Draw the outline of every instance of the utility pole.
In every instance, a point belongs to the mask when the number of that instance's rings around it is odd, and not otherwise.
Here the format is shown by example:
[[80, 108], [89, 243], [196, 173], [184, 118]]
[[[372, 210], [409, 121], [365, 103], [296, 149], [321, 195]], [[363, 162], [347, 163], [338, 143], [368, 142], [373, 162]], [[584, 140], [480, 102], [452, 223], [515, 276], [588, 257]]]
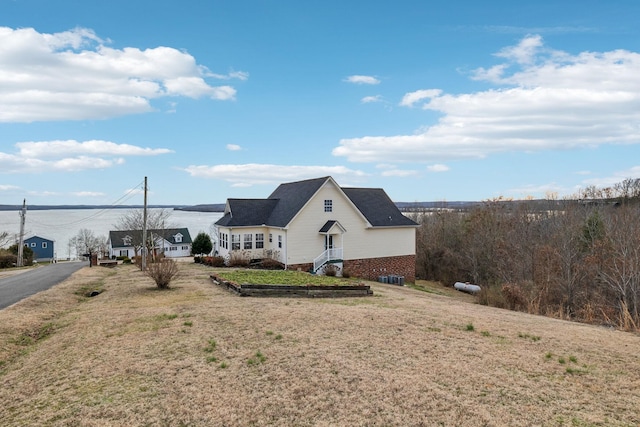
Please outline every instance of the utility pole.
[[142, 257], [141, 267], [144, 272], [146, 270], [147, 260], [147, 178], [145, 175], [144, 182], [144, 196], [143, 219], [143, 233], [142, 240], [143, 238]]
[[23, 205], [22, 209], [20, 213], [21, 220], [20, 227], [20, 232], [19, 236], [18, 249], [17, 266], [20, 267], [24, 266], [24, 260], [23, 262], [24, 254], [24, 231], [26, 212], [26, 199], [23, 199]]

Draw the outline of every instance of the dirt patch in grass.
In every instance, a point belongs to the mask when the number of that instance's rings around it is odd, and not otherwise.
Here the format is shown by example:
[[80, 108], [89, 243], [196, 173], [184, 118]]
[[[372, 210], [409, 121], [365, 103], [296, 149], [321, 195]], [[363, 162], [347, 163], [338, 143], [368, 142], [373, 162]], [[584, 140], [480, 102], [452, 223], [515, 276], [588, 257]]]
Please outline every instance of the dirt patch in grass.
[[[210, 268], [184, 263], [171, 291], [155, 291], [153, 283], [133, 266], [121, 266], [114, 270], [84, 268], [60, 285], [0, 312], [0, 416], [3, 426], [123, 426], [245, 426], [249, 425], [302, 426], [387, 426], [391, 425], [508, 426], [631, 426], [640, 425], [640, 360], [637, 356], [640, 340], [637, 335], [477, 305], [442, 295], [391, 285], [372, 283], [374, 297], [332, 300], [262, 298], [256, 299], [238, 298], [209, 282]], [[103, 282], [104, 292], [95, 298], [78, 298], [75, 290], [95, 281]], [[48, 334], [25, 345], [14, 342], [27, 331], [37, 331], [48, 324], [53, 325]]]

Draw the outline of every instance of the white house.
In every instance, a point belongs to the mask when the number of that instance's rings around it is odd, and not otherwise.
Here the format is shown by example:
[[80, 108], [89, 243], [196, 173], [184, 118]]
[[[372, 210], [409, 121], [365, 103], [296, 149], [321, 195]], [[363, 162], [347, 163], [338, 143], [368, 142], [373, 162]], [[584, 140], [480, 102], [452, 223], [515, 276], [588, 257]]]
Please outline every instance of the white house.
[[228, 258], [233, 251], [243, 251], [251, 259], [273, 258], [284, 264], [286, 268], [322, 273], [327, 264], [332, 264], [356, 277], [375, 279], [381, 275], [399, 275], [409, 282], [415, 281], [415, 236], [417, 224], [403, 215], [383, 190], [375, 188], [344, 188], [339, 186], [331, 176], [282, 184], [266, 199], [228, 199], [223, 217], [215, 223], [218, 237], [218, 254]]
[[[147, 239], [154, 241], [154, 251], [157, 253], [164, 253], [165, 257], [172, 258], [191, 256], [192, 240], [190, 234], [187, 228], [171, 228], [173, 229], [155, 230], [147, 230]], [[135, 251], [141, 247], [142, 237], [142, 230], [129, 230], [127, 231], [110, 231], [108, 241], [109, 253], [110, 257], [126, 256], [130, 258], [140, 254]]]

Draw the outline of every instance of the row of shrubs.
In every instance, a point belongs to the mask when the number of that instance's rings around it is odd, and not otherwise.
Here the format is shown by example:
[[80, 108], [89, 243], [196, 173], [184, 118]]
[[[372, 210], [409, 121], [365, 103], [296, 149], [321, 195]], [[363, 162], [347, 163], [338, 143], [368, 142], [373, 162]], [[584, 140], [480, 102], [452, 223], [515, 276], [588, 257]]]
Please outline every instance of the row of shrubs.
[[267, 258], [253, 261], [247, 257], [239, 256], [234, 256], [233, 252], [228, 261], [224, 257], [218, 256], [206, 256], [202, 257], [198, 256], [194, 256], [194, 262], [213, 267], [251, 267], [274, 270], [280, 270], [284, 269], [284, 265], [278, 261], [271, 258]]
[[[0, 269], [16, 267], [17, 261], [18, 248], [15, 244], [7, 249], [0, 249]], [[24, 247], [23, 252], [23, 266], [29, 266], [33, 265], [33, 252], [29, 247]]]
[[9, 268], [13, 267], [16, 265], [17, 261], [17, 256], [15, 255], [0, 255], [0, 269]]

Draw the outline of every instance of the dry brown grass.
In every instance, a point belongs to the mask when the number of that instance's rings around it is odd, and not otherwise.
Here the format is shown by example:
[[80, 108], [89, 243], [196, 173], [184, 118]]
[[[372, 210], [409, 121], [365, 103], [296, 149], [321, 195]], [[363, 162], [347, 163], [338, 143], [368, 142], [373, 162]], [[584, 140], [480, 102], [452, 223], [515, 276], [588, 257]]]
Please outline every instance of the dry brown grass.
[[[240, 298], [209, 283], [210, 268], [185, 263], [171, 289], [161, 291], [134, 266], [121, 266], [116, 269], [85, 268], [60, 285], [0, 312], [0, 418], [2, 426], [247, 426], [251, 425], [300, 426], [534, 426], [631, 426], [640, 425], [640, 338], [633, 334], [475, 305], [458, 299], [402, 287], [371, 283], [376, 296], [357, 299], [316, 299]], [[89, 283], [100, 285], [105, 291], [92, 299], [75, 294]]]

